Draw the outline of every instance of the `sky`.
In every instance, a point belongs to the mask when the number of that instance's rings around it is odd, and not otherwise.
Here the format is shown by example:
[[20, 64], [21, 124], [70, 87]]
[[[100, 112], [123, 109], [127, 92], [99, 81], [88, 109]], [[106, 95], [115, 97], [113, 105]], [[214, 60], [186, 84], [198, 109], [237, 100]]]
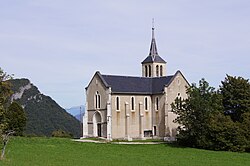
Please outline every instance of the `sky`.
[[85, 89], [95, 72], [99, 71], [103, 74], [141, 76], [141, 62], [148, 56], [151, 37], [152, 17], [155, 21], [155, 35], [159, 54], [167, 63], [167, 74], [172, 75], [179, 69], [190, 83], [197, 83], [201, 78], [205, 78], [212, 86], [218, 88], [221, 82], [227, 74], [234, 76], [239, 76], [250, 79], [250, 0], [211, 0], [207, 1], [195, 0], [128, 0], [124, 1], [116, 0], [39, 0], [0, 0], [0, 67], [9, 74], [14, 74], [14, 78], [28, 78], [44, 94], [50, 96], [60, 105], [64, 108], [68, 108], [85, 104]]

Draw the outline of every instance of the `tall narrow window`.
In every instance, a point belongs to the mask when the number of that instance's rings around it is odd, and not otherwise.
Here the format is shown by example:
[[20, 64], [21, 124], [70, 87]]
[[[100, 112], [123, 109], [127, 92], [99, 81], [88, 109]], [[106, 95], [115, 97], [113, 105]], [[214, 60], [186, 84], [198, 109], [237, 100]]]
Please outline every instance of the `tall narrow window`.
[[148, 100], [146, 96], [145, 99], [144, 106], [145, 110], [148, 110]]
[[95, 96], [95, 108], [98, 108], [98, 94], [97, 96], [98, 91]]
[[157, 96], [156, 101], [156, 110], [160, 109], [159, 108], [159, 98]]
[[163, 68], [161, 64], [160, 69], [160, 76], [163, 76]]
[[149, 64], [148, 68], [149, 72], [148, 71], [148, 76], [151, 77], [151, 66]]
[[148, 75], [148, 69], [146, 65], [145, 67], [145, 77], [149, 76]]
[[181, 109], [182, 105], [182, 99], [180, 95], [180, 94], [179, 92], [177, 98], [176, 96], [177, 109]]
[[95, 95], [95, 106], [96, 108], [100, 108], [101, 102], [101, 97], [98, 91], [97, 91]]
[[132, 97], [131, 100], [131, 110], [134, 110], [135, 108], [135, 104], [134, 97]]
[[101, 106], [101, 98], [99, 93], [98, 98], [98, 108], [102, 107]]
[[116, 110], [120, 110], [120, 102], [119, 97], [116, 97]]
[[177, 107], [176, 105], [177, 109], [181, 109], [182, 105], [182, 101], [181, 97], [177, 97], [176, 99]]
[[157, 64], [156, 69], [156, 75], [158, 78], [159, 74], [159, 66]]

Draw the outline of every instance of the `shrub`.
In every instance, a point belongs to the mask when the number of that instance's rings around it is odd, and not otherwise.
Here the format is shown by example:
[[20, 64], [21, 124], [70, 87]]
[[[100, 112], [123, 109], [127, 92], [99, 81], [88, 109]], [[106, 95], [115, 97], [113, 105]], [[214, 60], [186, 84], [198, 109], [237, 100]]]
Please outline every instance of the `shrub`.
[[70, 133], [66, 132], [62, 130], [57, 130], [52, 132], [52, 137], [56, 137], [67, 138], [71, 138], [74, 136]]

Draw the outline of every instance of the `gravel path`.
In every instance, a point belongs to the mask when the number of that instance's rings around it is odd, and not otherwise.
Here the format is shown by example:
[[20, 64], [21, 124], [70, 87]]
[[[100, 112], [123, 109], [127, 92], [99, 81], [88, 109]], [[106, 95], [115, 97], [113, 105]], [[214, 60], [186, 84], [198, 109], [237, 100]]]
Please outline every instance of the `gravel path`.
[[[163, 144], [167, 142], [111, 142], [109, 143], [116, 144], [143, 144], [141, 145], [146, 144]], [[84, 142], [99, 143], [108, 143], [108, 141], [104, 140], [99, 140], [101, 141], [95, 140], [81, 139], [73, 139], [73, 141], [80, 142]]]

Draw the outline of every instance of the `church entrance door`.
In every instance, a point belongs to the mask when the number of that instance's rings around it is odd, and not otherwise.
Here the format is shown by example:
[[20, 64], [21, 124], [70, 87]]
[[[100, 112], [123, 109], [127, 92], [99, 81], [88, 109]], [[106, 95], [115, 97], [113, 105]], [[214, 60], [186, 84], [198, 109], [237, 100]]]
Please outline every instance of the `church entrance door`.
[[157, 131], [156, 126], [154, 126], [153, 130], [154, 128], [153, 133], [153, 135], [156, 136], [156, 132], [157, 134], [156, 129]]
[[98, 137], [99, 137], [103, 136], [101, 134], [101, 124], [97, 124], [97, 131]]
[[102, 125], [101, 116], [99, 112], [95, 112], [95, 114], [93, 116], [93, 136], [96, 137], [101, 137], [102, 135]]

